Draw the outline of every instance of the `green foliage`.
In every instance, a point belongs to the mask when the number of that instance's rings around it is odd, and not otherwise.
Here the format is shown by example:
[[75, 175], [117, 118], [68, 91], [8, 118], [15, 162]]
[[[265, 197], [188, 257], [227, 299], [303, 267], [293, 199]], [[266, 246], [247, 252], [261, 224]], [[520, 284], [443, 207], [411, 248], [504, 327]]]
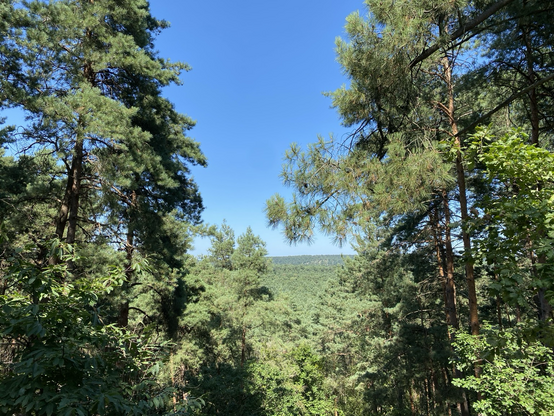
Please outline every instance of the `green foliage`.
[[206, 405], [202, 411], [206, 414], [248, 414], [255, 411], [256, 399], [246, 388], [247, 373], [245, 369], [248, 361], [255, 355], [256, 344], [260, 342], [279, 326], [274, 315], [280, 307], [272, 304], [272, 294], [261, 284], [261, 279], [269, 268], [265, 244], [259, 237], [255, 236], [250, 228], [235, 240], [233, 231], [224, 223], [220, 230], [213, 230], [212, 243], [208, 256], [189, 263], [187, 274], [184, 278], [186, 306], [177, 323], [183, 331], [178, 338], [172, 362], [180, 369], [172, 376], [180, 382], [194, 386], [192, 393], [205, 399]]
[[521, 415], [537, 415], [546, 416], [554, 413], [554, 389], [552, 385], [554, 374], [554, 359], [551, 348], [547, 347], [533, 334], [535, 328], [522, 324], [513, 328], [499, 329], [488, 325], [483, 327], [482, 334], [477, 337], [462, 333], [457, 333], [455, 347], [460, 359], [454, 363], [461, 370], [467, 371], [472, 369], [474, 364], [478, 364], [481, 371], [478, 377], [471, 375], [459, 380], [454, 380], [454, 384], [480, 393], [482, 398], [474, 403], [475, 410], [484, 416]]
[[[54, 240], [52, 247], [63, 262], [53, 266], [39, 267], [27, 260], [22, 249], [3, 259], [7, 265], [2, 274], [3, 291], [0, 297], [0, 334], [2, 361], [0, 372], [0, 408], [3, 414], [22, 413], [36, 415], [98, 415], [133, 414], [138, 415], [172, 413], [170, 404], [175, 391], [168, 386], [158, 384], [156, 377], [168, 351], [167, 344], [151, 342], [146, 334], [140, 337], [112, 324], [106, 324], [100, 300], [122, 284], [125, 278], [122, 272], [114, 268], [109, 275], [101, 278], [88, 276], [67, 280], [67, 262], [79, 260], [71, 246], [60, 245]], [[178, 402], [179, 414], [187, 411], [189, 404], [186, 400]], [[198, 404], [193, 399], [189, 405]]]
[[[461, 390], [453, 388], [450, 381], [460, 375], [449, 366], [451, 329], [471, 324], [473, 334], [479, 333], [479, 319], [494, 317], [501, 323], [510, 323], [513, 312], [518, 320], [537, 307], [542, 322], [552, 318], [553, 257], [552, 244], [552, 155], [538, 144], [550, 145], [553, 130], [550, 118], [552, 74], [551, 23], [544, 20], [554, 3], [545, 1], [468, 2], [367, 0], [367, 15], [355, 13], [347, 18], [347, 40], [337, 40], [337, 57], [350, 84], [330, 94], [344, 125], [354, 129], [342, 140], [320, 138], [303, 151], [294, 143], [286, 153], [282, 181], [294, 191], [290, 201], [277, 194], [266, 202], [266, 212], [270, 225], [281, 228], [290, 242], [310, 241], [316, 226], [340, 243], [352, 236], [360, 245], [360, 256], [347, 264], [337, 280], [331, 280], [326, 295], [322, 296], [312, 332], [319, 341], [319, 352], [326, 359], [329, 384], [347, 414], [450, 414], [456, 402], [462, 415], [469, 415]], [[504, 132], [513, 127], [514, 120], [530, 132], [530, 139], [512, 134], [498, 140], [466, 139], [483, 120], [495, 122], [494, 130]]]
[[259, 237], [254, 235], [252, 229], [248, 226], [246, 233], [238, 237], [237, 242], [237, 248], [231, 256], [231, 260], [234, 269], [240, 269], [252, 271], [258, 275], [262, 275], [268, 271], [269, 265], [268, 259], [266, 258], [267, 252], [264, 241]]
[[303, 321], [309, 321], [313, 313], [315, 305], [318, 301], [318, 297], [323, 293], [329, 280], [333, 278], [336, 274], [337, 267], [333, 266], [308, 264], [296, 265], [292, 264], [276, 264], [271, 271], [262, 277], [262, 284], [266, 287], [276, 296], [285, 297], [292, 307], [300, 312], [298, 317]]
[[[100, 0], [8, 1], [0, 3], [0, 108], [17, 107], [26, 113], [26, 123], [0, 129], [0, 145], [12, 144], [22, 151], [16, 158], [0, 154], [0, 220], [6, 239], [0, 242], [0, 414], [54, 415], [178, 414], [275, 415], [446, 415], [463, 409], [462, 389], [481, 394], [474, 407], [484, 415], [546, 415], [554, 412], [551, 310], [554, 282], [554, 156], [538, 145], [552, 145], [552, 26], [547, 17], [554, 7], [552, 0], [505, 1], [367, 0], [368, 15], [353, 14], [347, 18], [347, 40], [337, 40], [337, 55], [350, 84], [329, 94], [344, 124], [356, 128], [346, 140], [320, 139], [303, 151], [293, 144], [287, 153], [281, 179], [294, 190], [291, 202], [276, 194], [265, 207], [271, 226], [282, 226], [288, 241], [310, 241], [317, 226], [340, 243], [353, 236], [359, 255], [344, 259], [316, 256], [269, 260], [264, 242], [249, 229], [237, 238], [227, 224], [202, 231], [213, 239], [208, 255], [196, 260], [187, 254], [203, 205], [188, 167], [207, 164], [198, 144], [186, 135], [195, 123], [160, 95], [164, 87], [177, 82], [188, 66], [159, 58], [154, 47], [154, 36], [168, 24], [151, 17], [147, 0]], [[476, 294], [481, 295], [479, 315], [498, 320], [500, 330], [486, 325], [481, 336], [458, 334], [452, 351], [452, 329], [469, 324], [457, 311], [472, 310], [471, 324], [478, 323]], [[498, 137], [484, 130], [466, 139], [483, 114], [495, 121], [494, 132], [507, 131], [514, 120], [530, 132], [529, 138], [519, 131]], [[478, 272], [477, 291], [463, 284], [461, 265]], [[526, 324], [510, 328], [512, 311]], [[503, 4], [494, 14], [479, 21], [485, 10]], [[539, 324], [530, 321], [529, 312], [539, 309]], [[189, 391], [206, 401], [191, 399]], [[463, 374], [453, 370], [451, 359]]]
[[[55, 214], [53, 203], [60, 191], [61, 184], [55, 173], [58, 169], [54, 158], [46, 152], [40, 152], [31, 157], [23, 155], [17, 158], [5, 155], [4, 149], [0, 149], [0, 221], [3, 225], [7, 239], [0, 242], [0, 246], [5, 248], [11, 245], [24, 245], [30, 243], [41, 245], [46, 237], [42, 233], [51, 226], [52, 218]], [[47, 247], [43, 245], [42, 250], [47, 251]]]
[[[324, 359], [327, 389], [337, 398], [338, 407], [347, 415], [376, 415], [385, 414], [402, 415], [417, 411], [430, 415], [444, 415], [448, 405], [457, 399], [457, 393], [450, 388], [443, 375], [439, 376], [447, 365], [450, 354], [440, 302], [441, 290], [440, 283], [428, 277], [433, 264], [429, 264], [428, 254], [423, 250], [407, 254], [390, 247], [386, 249], [369, 242], [358, 248], [360, 254], [347, 260], [344, 267], [339, 269], [337, 277], [330, 280], [326, 292], [320, 296], [320, 303], [314, 315], [314, 332], [317, 343], [317, 351]], [[430, 397], [427, 389], [431, 379], [434, 384], [435, 394]]]
[[[207, 164], [197, 142], [185, 134], [195, 124], [190, 118], [175, 111], [174, 106], [160, 95], [164, 86], [180, 83], [179, 75], [189, 67], [182, 63], [172, 63], [158, 56], [153, 44], [156, 34], [168, 24], [151, 16], [146, 0], [132, 0], [123, 2], [60, 0], [56, 1], [4, 2], [1, 12], [10, 24], [2, 29], [0, 52], [5, 57], [7, 78], [2, 80], [2, 105], [18, 108], [24, 112], [27, 122], [8, 132], [7, 138], [23, 155], [16, 164], [28, 170], [27, 189], [20, 189], [3, 203], [12, 207], [31, 198], [35, 204], [26, 203], [23, 210], [28, 226], [46, 231], [48, 239], [54, 234], [70, 243], [77, 241], [82, 245], [103, 239], [118, 243], [127, 250], [140, 249], [143, 255], [153, 254], [171, 267], [181, 267], [183, 251], [188, 250], [188, 240], [183, 241], [182, 222], [198, 223], [203, 206], [196, 185], [190, 177], [189, 166]], [[11, 214], [10, 223], [22, 222], [21, 215]]]
[[515, 131], [500, 138], [495, 138], [486, 130], [480, 130], [472, 139], [467, 156], [471, 163], [479, 163], [483, 168], [485, 178], [496, 187], [495, 192], [483, 198], [478, 206], [482, 211], [482, 215], [475, 217], [471, 224], [473, 228], [486, 230], [485, 236], [477, 241], [476, 255], [484, 260], [490, 266], [498, 278], [491, 286], [494, 292], [500, 294], [507, 303], [525, 306], [536, 289], [544, 289], [548, 300], [553, 301], [554, 251], [551, 246], [554, 238], [554, 189], [552, 185], [554, 178], [554, 155], [547, 150], [526, 143], [527, 136], [520, 131]]
[[294, 143], [285, 156], [285, 163], [281, 175], [284, 184], [295, 191], [289, 203], [281, 195], [275, 195], [266, 202], [266, 212], [270, 225], [274, 227], [282, 226], [285, 237], [292, 242], [311, 241], [315, 227], [319, 227], [340, 245], [353, 235], [362, 235], [370, 230], [382, 213], [397, 215], [412, 210], [422, 210], [435, 189], [452, 183], [448, 166], [443, 161], [443, 157], [431, 141], [424, 137], [409, 149], [404, 149], [400, 135], [392, 135], [387, 143], [380, 146], [383, 152], [388, 151], [386, 159], [382, 154], [371, 154], [362, 146], [349, 150], [343, 143], [333, 140], [325, 141], [321, 138], [303, 153]]
[[231, 270], [233, 269], [231, 258], [235, 249], [235, 235], [233, 230], [224, 222], [222, 225], [220, 230], [214, 230], [211, 240], [212, 245], [209, 251], [209, 257], [215, 268], [221, 268]]
[[326, 396], [324, 385], [323, 359], [315, 354], [307, 344], [302, 344], [288, 352], [280, 351], [273, 348], [267, 348], [261, 351], [258, 360], [249, 362], [248, 366], [250, 390], [260, 397], [260, 404], [261, 414], [275, 416], [312, 415], [316, 416], [333, 415], [335, 408], [332, 399]]

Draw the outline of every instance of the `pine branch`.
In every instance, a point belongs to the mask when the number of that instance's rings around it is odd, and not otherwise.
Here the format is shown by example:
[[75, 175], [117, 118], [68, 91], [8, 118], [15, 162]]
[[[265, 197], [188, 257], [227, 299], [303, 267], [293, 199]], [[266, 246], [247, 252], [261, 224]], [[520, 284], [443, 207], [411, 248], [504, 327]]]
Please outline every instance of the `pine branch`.
[[[451, 34], [449, 41], [452, 42], [458, 39], [469, 32], [495, 13], [510, 3], [515, 0], [501, 0], [494, 4], [482, 13], [466, 24], [464, 24]], [[419, 63], [423, 61], [440, 49], [442, 43], [437, 43], [426, 49], [418, 56], [411, 61], [409, 68], [411, 69]]]
[[466, 134], [480, 124], [481, 124], [488, 118], [518, 98], [526, 93], [551, 80], [554, 79], [554, 74], [550, 74], [550, 75], [537, 81], [534, 83], [516, 93], [513, 94], [501, 103], [469, 125], [469, 126], [458, 132], [456, 136], [461, 137]]

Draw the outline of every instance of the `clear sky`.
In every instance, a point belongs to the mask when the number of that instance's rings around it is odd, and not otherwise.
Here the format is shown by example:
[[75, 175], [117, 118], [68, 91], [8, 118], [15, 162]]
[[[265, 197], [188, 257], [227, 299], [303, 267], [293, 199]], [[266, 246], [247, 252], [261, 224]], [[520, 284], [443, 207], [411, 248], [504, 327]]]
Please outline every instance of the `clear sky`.
[[[353, 252], [349, 245], [338, 248], [327, 236], [319, 235], [313, 245], [301, 244], [292, 247], [285, 242], [281, 231], [269, 228], [263, 211], [266, 200], [275, 193], [290, 195], [290, 190], [282, 186], [279, 176], [284, 153], [292, 142], [303, 145], [316, 141], [318, 135], [339, 137], [347, 133], [331, 105], [331, 100], [321, 93], [334, 90], [347, 82], [336, 60], [334, 39], [345, 36], [344, 28], [346, 16], [357, 10], [364, 11], [363, 0], [282, 0], [278, 2], [265, 2], [257, 0], [150, 0], [152, 13], [156, 18], [168, 20], [172, 25], [158, 36], [156, 45], [161, 57], [188, 63], [193, 70], [182, 75], [183, 86], [168, 88], [164, 93], [176, 106], [177, 110], [188, 115], [198, 122], [190, 135], [197, 140], [208, 159], [208, 167], [192, 169], [206, 207], [202, 217], [206, 223], [219, 225], [225, 219], [238, 236], [249, 226], [266, 241], [269, 255], [336, 254]], [[197, 240], [195, 254], [203, 253], [209, 245], [208, 241]]]

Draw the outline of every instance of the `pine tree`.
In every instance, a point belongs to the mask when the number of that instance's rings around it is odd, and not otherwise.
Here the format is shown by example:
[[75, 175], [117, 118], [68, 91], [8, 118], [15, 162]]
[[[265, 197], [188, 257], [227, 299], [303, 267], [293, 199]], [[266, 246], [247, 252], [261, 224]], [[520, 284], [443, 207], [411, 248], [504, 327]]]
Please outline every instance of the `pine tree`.
[[[347, 140], [326, 142], [322, 139], [302, 153], [294, 144], [286, 155], [287, 161], [282, 175], [284, 183], [296, 190], [290, 204], [278, 195], [268, 201], [267, 214], [272, 225], [283, 225], [286, 237], [293, 242], [311, 238], [313, 228], [318, 226], [341, 242], [350, 234], [361, 234], [372, 226], [392, 229], [392, 240], [413, 248], [426, 244], [435, 251], [437, 273], [443, 282], [446, 319], [451, 333], [461, 327], [456, 294], [457, 266], [460, 260], [464, 263], [470, 328], [473, 335], [479, 334], [478, 303], [470, 229], [471, 200], [481, 198], [468, 185], [476, 172], [467, 172], [463, 157], [467, 145], [465, 139], [478, 122], [487, 121], [500, 110], [541, 86], [546, 86], [549, 79], [548, 59], [530, 58], [535, 67], [529, 67], [530, 45], [503, 49], [511, 59], [527, 61], [527, 67], [519, 71], [528, 82], [523, 82], [516, 92], [499, 103], [480, 99], [474, 111], [474, 99], [478, 94], [471, 82], [474, 56], [483, 50], [472, 40], [479, 36], [484, 43], [495, 45], [494, 34], [509, 32], [515, 36], [508, 23], [516, 17], [524, 22], [526, 29], [519, 28], [543, 46], [548, 35], [537, 33], [542, 21], [538, 10], [549, 10], [549, 2], [526, 2], [524, 9], [514, 0], [493, 2], [367, 1], [369, 16], [351, 15], [347, 20], [348, 42], [339, 40], [337, 44], [338, 59], [351, 83], [331, 94], [344, 125], [354, 130]], [[407, 227], [419, 232], [417, 239], [403, 240], [405, 234], [397, 231]], [[529, 116], [532, 130], [537, 113], [532, 107]], [[467, 401], [463, 399], [461, 412], [468, 415]], [[463, 249], [461, 258], [454, 248], [461, 245]], [[493, 93], [503, 92], [498, 86], [491, 86]], [[458, 230], [461, 237], [460, 245], [456, 244]], [[486, 60], [483, 66], [493, 64]]]
[[177, 340], [179, 347], [175, 354], [174, 362], [184, 370], [177, 377], [199, 387], [192, 394], [205, 395], [209, 404], [205, 409], [206, 414], [248, 414], [255, 401], [252, 393], [247, 390], [247, 363], [253, 358], [256, 339], [261, 330], [271, 325], [276, 319], [272, 315], [271, 296], [261, 284], [261, 278], [270, 269], [264, 242], [249, 229], [235, 240], [234, 231], [225, 223], [218, 229], [213, 229], [212, 242], [209, 254], [190, 266], [189, 272], [184, 279], [187, 302], [185, 310], [178, 322], [183, 333]]
[[[64, 188], [53, 229], [58, 238], [63, 238], [69, 243], [90, 240], [85, 234], [77, 241], [79, 226], [94, 235], [103, 234], [129, 247], [135, 247], [134, 235], [141, 237], [140, 245], [152, 251], [160, 251], [160, 243], [155, 243], [156, 235], [143, 224], [161, 227], [165, 215], [174, 215], [174, 209], [186, 220], [198, 221], [198, 215], [202, 208], [196, 187], [189, 177], [188, 164], [206, 164], [197, 143], [184, 134], [195, 124], [188, 118], [176, 112], [171, 104], [161, 97], [161, 87], [179, 82], [179, 75], [186, 65], [169, 63], [156, 55], [153, 44], [155, 34], [168, 25], [151, 17], [146, 1], [60, 1], [47, 3], [36, 1], [17, 5], [18, 13], [25, 13], [21, 31], [13, 30], [6, 32], [3, 44], [14, 52], [14, 68], [20, 69], [13, 80], [6, 79], [12, 90], [23, 85], [18, 94], [7, 94], [5, 103], [24, 110], [30, 121], [13, 136], [20, 148], [48, 150], [64, 165]], [[116, 228], [123, 223], [123, 229]]]

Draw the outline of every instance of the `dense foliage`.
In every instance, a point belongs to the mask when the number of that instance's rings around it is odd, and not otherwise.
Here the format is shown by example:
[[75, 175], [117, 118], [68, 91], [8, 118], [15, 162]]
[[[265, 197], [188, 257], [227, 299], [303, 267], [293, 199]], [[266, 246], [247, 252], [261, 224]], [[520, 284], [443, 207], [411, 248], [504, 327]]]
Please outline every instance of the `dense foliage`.
[[[290, 242], [310, 241], [317, 226], [340, 242], [353, 241], [356, 256], [323, 256], [267, 257], [266, 245], [250, 228], [237, 237], [229, 225], [201, 226], [202, 201], [188, 169], [207, 164], [198, 144], [186, 134], [195, 124], [162, 96], [163, 87], [176, 83], [187, 66], [160, 58], [154, 48], [155, 35], [168, 24], [151, 16], [147, 0], [8, 0], [0, 2], [0, 109], [15, 109], [25, 117], [17, 126], [1, 124], [0, 135], [0, 415], [167, 415], [171, 414], [360, 416], [423, 415], [551, 415], [554, 411], [554, 326], [554, 160], [553, 151], [554, 51], [553, 0], [366, 0], [367, 16], [356, 13], [347, 18], [347, 39], [337, 40], [337, 56], [351, 84], [329, 94], [344, 124], [353, 130], [346, 140], [320, 139], [304, 151], [294, 144], [286, 154], [282, 180], [294, 191], [291, 199], [276, 195], [267, 202], [269, 224], [282, 228]], [[209, 251], [198, 259], [188, 254], [193, 236], [199, 233], [212, 239]]]
[[[537, 400], [530, 406], [523, 395], [517, 406], [503, 393], [511, 388], [483, 362], [478, 348], [488, 349], [480, 328], [484, 321], [497, 324], [487, 329], [487, 339], [516, 336], [531, 349], [539, 344], [552, 349], [550, 326], [553, 317], [551, 212], [553, 207], [551, 171], [552, 129], [552, 23], [547, 17], [554, 9], [552, 1], [366, 1], [368, 16], [355, 13], [347, 18], [348, 39], [337, 41], [338, 59], [351, 84], [329, 94], [345, 125], [353, 129], [347, 140], [320, 139], [304, 151], [294, 144], [286, 154], [282, 179], [294, 192], [290, 201], [277, 194], [268, 201], [266, 211], [271, 224], [282, 229], [290, 242], [309, 241], [316, 226], [342, 242], [350, 238], [359, 246], [358, 267], [350, 271], [361, 277], [354, 283], [348, 272], [334, 297], [336, 314], [324, 323], [328, 329], [348, 314], [346, 295], [361, 294], [362, 304], [356, 307], [359, 319], [371, 315], [364, 329], [372, 335], [362, 345], [370, 348], [354, 360], [354, 368], [346, 373], [364, 393], [363, 399], [352, 400], [358, 411], [345, 404], [346, 414], [470, 414], [471, 405], [482, 414], [513, 414], [550, 413], [548, 394], [537, 387]], [[551, 355], [545, 354], [536, 372], [527, 371], [519, 388], [533, 389], [547, 373]], [[344, 345], [354, 346], [363, 332], [340, 329], [342, 338], [354, 334]], [[524, 322], [530, 330], [510, 332], [509, 328]], [[497, 362], [509, 362], [518, 355], [507, 354]], [[529, 332], [541, 334], [537, 339], [528, 338]], [[460, 346], [472, 345], [461, 355]], [[486, 122], [488, 129], [476, 129]]]

